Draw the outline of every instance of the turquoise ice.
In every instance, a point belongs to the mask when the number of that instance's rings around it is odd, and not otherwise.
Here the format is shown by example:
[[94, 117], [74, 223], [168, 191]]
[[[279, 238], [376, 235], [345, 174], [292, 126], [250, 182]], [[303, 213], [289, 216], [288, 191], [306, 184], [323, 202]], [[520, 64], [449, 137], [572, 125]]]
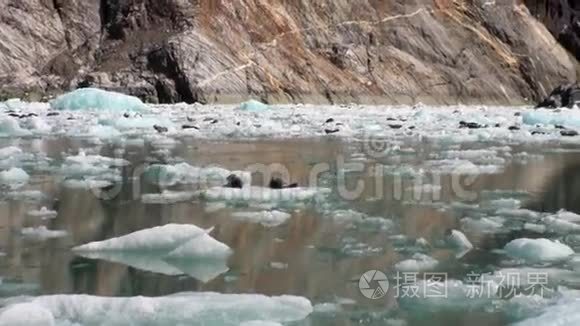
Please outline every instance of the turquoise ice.
[[140, 99], [136, 97], [114, 92], [93, 88], [82, 88], [60, 96], [53, 100], [50, 104], [53, 109], [60, 110], [82, 111], [83, 110], [114, 111], [126, 112], [127, 111], [140, 111], [146, 108], [145, 104]]

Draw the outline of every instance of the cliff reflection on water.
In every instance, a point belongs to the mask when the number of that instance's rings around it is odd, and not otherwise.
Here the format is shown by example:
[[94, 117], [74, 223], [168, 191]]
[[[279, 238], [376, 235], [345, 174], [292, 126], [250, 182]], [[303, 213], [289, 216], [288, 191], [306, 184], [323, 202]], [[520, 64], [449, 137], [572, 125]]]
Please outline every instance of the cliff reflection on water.
[[[158, 192], [158, 188], [141, 180], [132, 180], [128, 169], [120, 193], [109, 200], [101, 200], [91, 191], [68, 189], [58, 185], [54, 176], [47, 175], [33, 175], [32, 187], [42, 190], [48, 197], [42, 204], [19, 201], [0, 202], [1, 227], [0, 231], [1, 249], [7, 256], [0, 258], [0, 276], [21, 285], [29, 294], [82, 293], [109, 296], [155, 296], [187, 291], [214, 291], [228, 293], [292, 294], [305, 296], [316, 302], [332, 301], [336, 298], [348, 298], [360, 304], [388, 308], [397, 306], [395, 298], [371, 302], [361, 297], [355, 282], [361, 274], [370, 269], [389, 270], [402, 257], [386, 234], [376, 229], [358, 231], [325, 216], [311, 206], [293, 212], [290, 220], [282, 226], [270, 228], [258, 224], [233, 220], [230, 214], [238, 208], [228, 208], [216, 211], [206, 209], [207, 203], [199, 199], [175, 204], [144, 204], [133, 192], [135, 182], [139, 182], [144, 193]], [[129, 267], [123, 264], [77, 257], [71, 253], [70, 247], [122, 235], [135, 231], [168, 223], [192, 223], [204, 228], [215, 226], [214, 237], [230, 246], [235, 252], [228, 262], [229, 270], [206, 283], [181, 275], [164, 275]], [[232, 170], [243, 169], [249, 165], [279, 163], [289, 169], [291, 180], [303, 185], [308, 184], [312, 168], [319, 163], [329, 163], [332, 172], [322, 176], [326, 185], [336, 186], [337, 156], [350, 158], [361, 146], [331, 140], [324, 141], [253, 142], [249, 143], [199, 142], [177, 148], [173, 154], [183, 158], [192, 165], [218, 164]], [[563, 208], [580, 213], [577, 188], [580, 183], [580, 155], [572, 152], [547, 154], [544, 160], [510, 165], [500, 174], [479, 176], [471, 187], [479, 193], [483, 190], [524, 190], [533, 195], [527, 204], [540, 210], [555, 211]], [[375, 216], [391, 218], [400, 226], [400, 232], [411, 238], [423, 238], [432, 243], [441, 240], [446, 229], [457, 227], [457, 212], [442, 210], [435, 205], [408, 205], [409, 198], [394, 198], [392, 176], [384, 175], [382, 199], [373, 198], [376, 180], [372, 171], [381, 160], [367, 159], [365, 172], [347, 174], [347, 185], [352, 186], [359, 180], [363, 180], [367, 186], [361, 197], [351, 201], [341, 201], [333, 197], [331, 205], [343, 206]], [[20, 234], [20, 228], [38, 225], [39, 221], [27, 216], [26, 212], [51, 203], [58, 198], [58, 217], [48, 223], [49, 229], [66, 230], [68, 237], [40, 242], [24, 238]], [[345, 238], [360, 240], [378, 251], [371, 255], [347, 255], [342, 249]], [[81, 144], [67, 144], [57, 140], [44, 143], [48, 153], [58, 160], [64, 149], [74, 153]], [[448, 202], [455, 200], [450, 184], [443, 176], [441, 201]], [[127, 158], [133, 163], [145, 161], [148, 155], [139, 149], [127, 150]], [[438, 248], [431, 256], [444, 261], [451, 253]], [[113, 148], [102, 148], [101, 155], [113, 154]], [[484, 265], [489, 257], [477, 257]], [[259, 184], [263, 181], [257, 176], [254, 182]], [[491, 324], [497, 323], [486, 319]]]

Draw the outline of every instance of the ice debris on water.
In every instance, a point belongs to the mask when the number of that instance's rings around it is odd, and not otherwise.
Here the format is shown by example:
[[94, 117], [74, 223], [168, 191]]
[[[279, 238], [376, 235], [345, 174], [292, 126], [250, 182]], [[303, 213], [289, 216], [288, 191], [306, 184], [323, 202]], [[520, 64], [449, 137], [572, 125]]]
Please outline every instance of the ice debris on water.
[[32, 135], [31, 132], [22, 128], [17, 120], [13, 118], [9, 117], [0, 117], [0, 137], [23, 137]]
[[17, 189], [22, 187], [29, 182], [30, 176], [23, 170], [19, 168], [11, 168], [11, 169], [0, 172], [0, 185], [7, 186], [12, 189]]
[[42, 207], [42, 208], [38, 210], [34, 210], [27, 212], [27, 215], [33, 217], [43, 219], [51, 219], [56, 218], [58, 214], [56, 211], [50, 210], [45, 207]]
[[82, 88], [62, 95], [50, 102], [51, 108], [57, 110], [69, 110], [73, 111], [90, 110], [122, 112], [133, 111], [141, 111], [147, 108], [145, 105], [139, 98], [119, 93], [93, 88]]
[[202, 320], [204, 324], [216, 326], [238, 326], [244, 322], [261, 321], [288, 323], [303, 320], [314, 311], [312, 305], [308, 299], [296, 296], [277, 296], [270, 297], [257, 294], [221, 294], [209, 292], [179, 293], [162, 297], [102, 297], [83, 295], [62, 295], [42, 296], [34, 298], [21, 298], [12, 302], [0, 312], [0, 325], [13, 326], [90, 325], [156, 325], [161, 321], [168, 325], [197, 325]]
[[202, 167], [192, 166], [186, 163], [179, 163], [174, 165], [155, 164], [148, 167], [145, 171], [144, 176], [147, 181], [154, 184], [167, 187], [180, 184], [193, 184], [197, 183], [209, 186], [220, 186], [225, 184], [229, 175], [235, 174], [241, 178], [244, 184], [251, 184], [251, 175], [249, 172], [233, 171], [218, 167]]
[[473, 248], [473, 245], [465, 235], [465, 234], [458, 230], [449, 230], [446, 239], [447, 244], [456, 249], [461, 250], [469, 250]]
[[164, 190], [160, 193], [145, 194], [141, 196], [141, 201], [146, 204], [170, 204], [189, 201], [195, 197], [195, 193], [188, 191], [176, 191]]
[[568, 109], [562, 109], [558, 111], [552, 110], [540, 109], [526, 111], [522, 116], [523, 123], [529, 125], [564, 125], [566, 126], [580, 128], [580, 113], [578, 110]]
[[521, 238], [509, 242], [504, 248], [507, 254], [513, 258], [523, 260], [531, 263], [548, 262], [552, 262], [565, 260], [574, 254], [574, 251], [568, 246], [559, 242], [547, 239], [533, 239]]
[[40, 227], [35, 227], [23, 228], [21, 231], [22, 236], [31, 239], [39, 241], [44, 241], [49, 239], [53, 239], [60, 238], [67, 236], [67, 232], [62, 230], [50, 230], [45, 226], [38, 226]]
[[330, 192], [330, 189], [324, 188], [300, 188], [272, 189], [263, 187], [252, 186], [239, 189], [235, 188], [213, 187], [201, 192], [202, 196], [207, 199], [213, 201], [249, 202], [265, 202], [294, 203], [315, 200], [317, 197], [324, 196]]
[[270, 211], [248, 212], [235, 212], [231, 215], [234, 219], [239, 220], [256, 223], [260, 224], [267, 227], [275, 227], [284, 224], [291, 216], [291, 214], [284, 212], [276, 210], [268, 210]]
[[439, 263], [437, 260], [427, 255], [419, 253], [415, 253], [410, 260], [409, 258], [394, 265], [395, 269], [400, 272], [421, 272], [433, 270]]

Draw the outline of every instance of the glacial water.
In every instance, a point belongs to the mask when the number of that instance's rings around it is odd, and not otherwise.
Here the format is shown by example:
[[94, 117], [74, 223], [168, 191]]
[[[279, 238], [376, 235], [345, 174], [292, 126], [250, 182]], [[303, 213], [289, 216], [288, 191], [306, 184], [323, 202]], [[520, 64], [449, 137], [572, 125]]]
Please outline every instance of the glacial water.
[[[134, 132], [115, 126], [122, 134], [75, 135], [58, 129], [77, 130], [61, 116], [48, 133], [0, 139], [0, 150], [13, 147], [0, 160], [1, 171], [20, 166], [29, 175], [27, 180], [7, 180], [0, 191], [0, 307], [5, 310], [16, 302], [35, 300], [57, 303], [61, 299], [42, 296], [83, 294], [101, 297], [164, 297], [182, 293], [261, 294], [271, 297], [290, 295], [308, 299], [314, 308], [305, 319], [290, 311], [282, 324], [292, 325], [506, 325], [531, 319], [580, 296], [579, 258], [556, 248], [544, 247], [531, 252], [531, 257], [547, 257], [538, 262], [524, 259], [504, 248], [511, 240], [544, 238], [557, 241], [576, 253], [580, 248], [578, 185], [580, 181], [580, 142], [553, 135], [558, 129], [546, 131], [546, 135], [519, 134], [510, 139], [493, 136], [480, 140], [490, 129], [475, 129], [471, 134], [455, 135], [460, 125], [445, 126], [431, 138], [416, 137], [410, 125], [418, 113], [411, 111], [411, 115], [393, 124], [383, 136], [372, 140], [327, 133], [300, 138], [236, 137], [213, 139], [154, 131]], [[151, 252], [80, 254], [70, 249], [91, 242], [104, 240], [171, 223], [192, 224], [211, 231], [210, 236], [230, 247], [233, 253], [222, 264], [205, 260], [167, 262]], [[117, 315], [85, 320], [58, 320], [86, 315], [50, 307], [58, 325], [77, 322], [81, 325], [176, 325], [186, 304], [180, 301], [174, 316], [160, 301], [148, 308], [162, 316], [140, 324], [138, 317], [126, 315], [136, 303], [109, 306]], [[219, 192], [221, 175], [209, 184], [191, 181], [193, 171], [217, 171], [250, 171], [255, 192], [237, 197]], [[262, 187], [269, 183], [266, 167], [282, 173], [287, 182], [299, 183], [294, 197], [278, 199]], [[373, 292], [374, 299], [367, 298], [361, 288], [361, 276], [372, 269], [384, 273], [390, 282], [385, 293]], [[201, 169], [161, 176], [167, 183], [152, 182], [145, 172], [151, 164], [174, 165], [181, 163]], [[496, 276], [493, 290], [474, 299], [465, 295], [474, 275]], [[474, 248], [464, 248], [447, 234], [451, 228], [462, 232]], [[229, 323], [208, 317], [186, 325], [220, 325]], [[240, 315], [267, 308], [251, 303]], [[513, 283], [497, 279], [500, 271], [510, 273]], [[547, 276], [530, 288], [531, 276]], [[373, 289], [380, 287], [376, 279], [368, 285]], [[441, 295], [439, 286], [446, 286], [445, 295]], [[479, 279], [476, 287], [488, 285]], [[499, 117], [514, 116], [501, 111]], [[564, 258], [549, 258], [564, 253]], [[217, 307], [212, 316], [222, 313]]]

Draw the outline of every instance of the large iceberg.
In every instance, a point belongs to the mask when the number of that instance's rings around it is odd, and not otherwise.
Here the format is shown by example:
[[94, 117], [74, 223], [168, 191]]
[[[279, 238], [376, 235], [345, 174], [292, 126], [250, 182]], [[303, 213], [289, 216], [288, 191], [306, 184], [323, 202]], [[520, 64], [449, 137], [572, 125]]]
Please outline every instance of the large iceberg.
[[73, 110], [71, 111], [87, 110], [110, 111], [115, 112], [140, 111], [146, 108], [145, 104], [140, 99], [136, 97], [125, 95], [120, 93], [112, 92], [94, 88], [81, 88], [58, 97], [50, 103], [52, 108], [58, 110]]
[[266, 111], [269, 109], [269, 106], [256, 100], [249, 100], [249, 101], [241, 103], [238, 108], [239, 110], [247, 112], [258, 113]]
[[314, 311], [311, 302], [306, 298], [294, 296], [282, 296], [272, 297], [256, 294], [221, 294], [209, 292], [200, 293], [180, 293], [163, 297], [100, 297], [84, 295], [56, 295], [17, 299], [0, 312], [0, 326], [16, 326], [86, 325], [102, 325], [115, 326], [138, 325], [142, 326], [165, 325], [192, 325], [237, 326], [243, 323], [257, 320], [286, 323], [303, 320]]

